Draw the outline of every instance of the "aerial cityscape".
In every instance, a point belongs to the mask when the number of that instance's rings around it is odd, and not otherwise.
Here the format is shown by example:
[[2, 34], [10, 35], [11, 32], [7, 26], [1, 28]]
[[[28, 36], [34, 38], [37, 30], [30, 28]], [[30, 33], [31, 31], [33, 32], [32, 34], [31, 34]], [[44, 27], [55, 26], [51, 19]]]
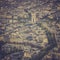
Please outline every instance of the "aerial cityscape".
[[60, 60], [60, 0], [0, 0], [0, 60]]

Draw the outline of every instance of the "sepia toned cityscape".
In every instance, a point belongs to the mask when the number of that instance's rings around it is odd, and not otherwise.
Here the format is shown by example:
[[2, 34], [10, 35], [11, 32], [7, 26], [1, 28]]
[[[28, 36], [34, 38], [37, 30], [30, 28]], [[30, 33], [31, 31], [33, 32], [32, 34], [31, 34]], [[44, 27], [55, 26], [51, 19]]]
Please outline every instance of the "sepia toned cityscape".
[[60, 60], [60, 0], [0, 0], [0, 60]]

